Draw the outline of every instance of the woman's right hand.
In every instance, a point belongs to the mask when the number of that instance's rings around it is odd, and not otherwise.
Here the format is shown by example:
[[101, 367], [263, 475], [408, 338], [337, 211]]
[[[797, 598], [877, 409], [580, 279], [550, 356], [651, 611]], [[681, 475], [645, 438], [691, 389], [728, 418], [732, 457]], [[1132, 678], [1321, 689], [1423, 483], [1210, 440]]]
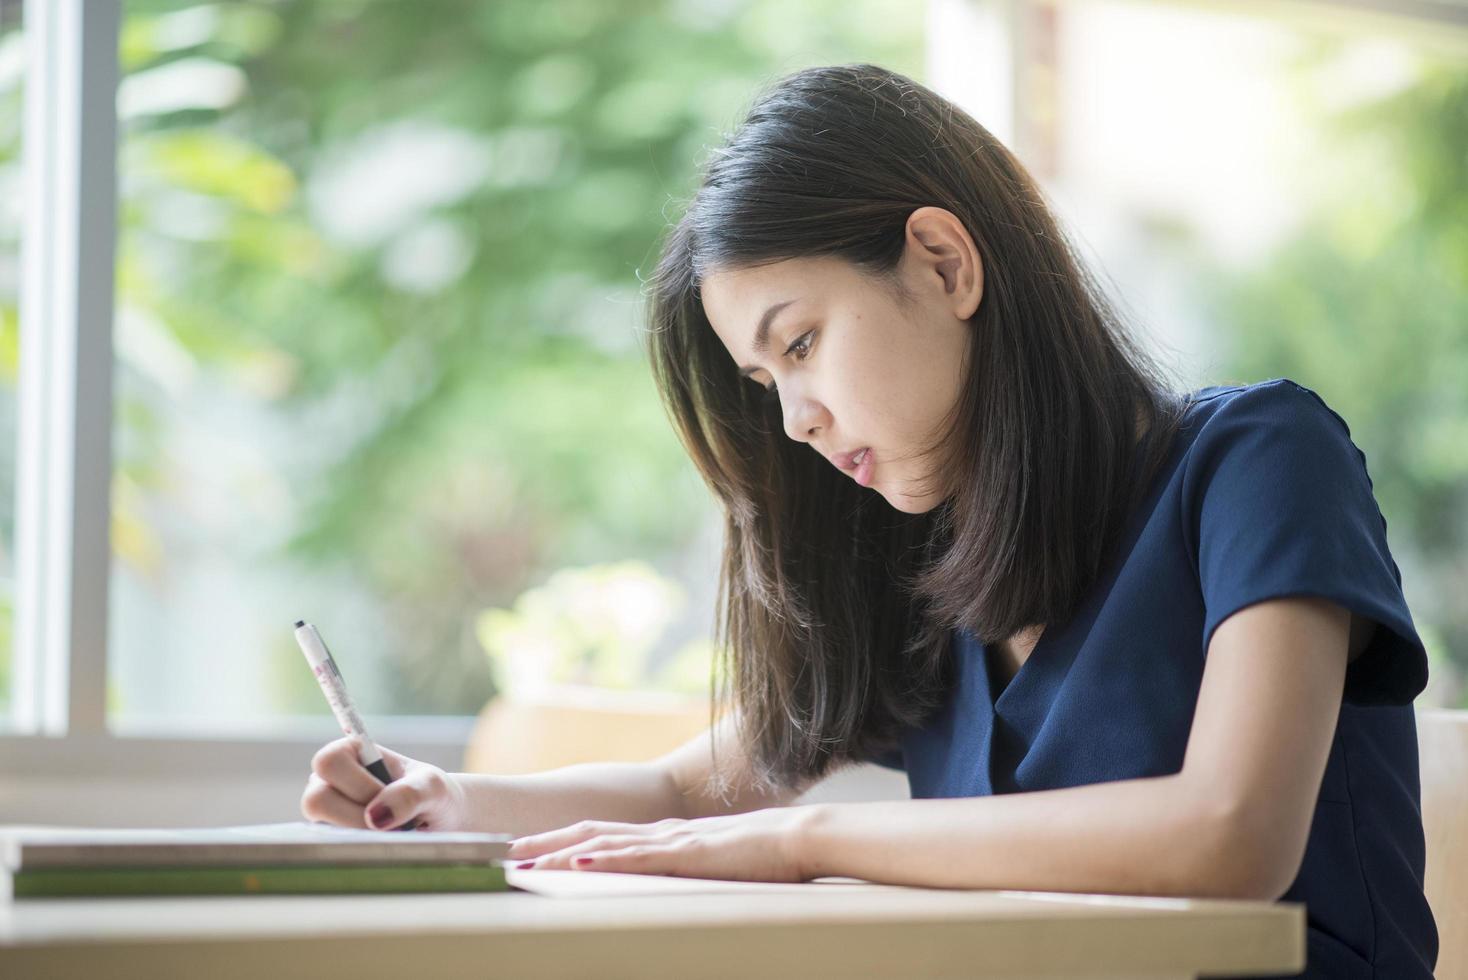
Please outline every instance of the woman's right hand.
[[389, 830], [416, 819], [420, 831], [449, 831], [469, 829], [466, 793], [453, 776], [430, 764], [411, 759], [378, 745], [393, 782], [383, 784], [359, 762], [359, 740], [349, 735], [326, 744], [313, 756], [310, 776], [301, 800], [301, 813], [308, 819], [347, 827]]

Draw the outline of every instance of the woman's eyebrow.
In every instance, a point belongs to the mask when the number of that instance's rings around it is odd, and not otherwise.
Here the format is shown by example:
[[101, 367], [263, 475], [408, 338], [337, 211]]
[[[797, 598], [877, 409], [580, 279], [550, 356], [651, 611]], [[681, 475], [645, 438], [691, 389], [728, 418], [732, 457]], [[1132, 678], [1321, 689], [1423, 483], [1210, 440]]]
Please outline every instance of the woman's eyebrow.
[[[763, 354], [769, 349], [769, 337], [772, 323], [777, 313], [787, 306], [795, 302], [795, 298], [773, 304], [764, 312], [759, 323], [753, 343], [753, 350], [755, 354]], [[739, 373], [740, 378], [747, 377], [760, 368], [756, 366], [740, 366]]]

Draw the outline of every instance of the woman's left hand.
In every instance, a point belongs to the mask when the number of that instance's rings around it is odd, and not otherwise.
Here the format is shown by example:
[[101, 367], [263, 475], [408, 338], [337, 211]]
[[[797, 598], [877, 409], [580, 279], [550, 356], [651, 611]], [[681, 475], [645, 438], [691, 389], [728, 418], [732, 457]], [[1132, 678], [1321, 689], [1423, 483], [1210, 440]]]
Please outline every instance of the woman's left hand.
[[643, 824], [588, 820], [556, 830], [523, 837], [513, 841], [508, 856], [520, 862], [509, 866], [523, 869], [531, 858], [535, 869], [585, 870], [754, 881], [803, 882], [811, 878], [801, 854], [804, 830], [816, 811], [810, 805], [763, 809], [741, 814], [691, 819], [674, 818]]

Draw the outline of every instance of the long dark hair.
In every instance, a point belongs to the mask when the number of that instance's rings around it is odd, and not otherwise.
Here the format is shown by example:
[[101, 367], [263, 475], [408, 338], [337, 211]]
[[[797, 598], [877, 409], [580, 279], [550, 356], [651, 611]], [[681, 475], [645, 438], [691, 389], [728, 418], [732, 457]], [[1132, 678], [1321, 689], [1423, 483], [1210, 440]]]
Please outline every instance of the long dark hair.
[[[649, 358], [676, 431], [726, 515], [715, 634], [714, 714], [732, 706], [748, 770], [728, 773], [715, 762], [710, 790], [722, 795], [735, 777], [763, 790], [805, 788], [840, 765], [883, 754], [939, 706], [949, 679], [950, 633], [961, 628], [992, 644], [1033, 626], [1065, 623], [1097, 576], [1126, 519], [1165, 456], [1183, 410], [1158, 367], [1132, 339], [1054, 220], [1035, 182], [1012, 154], [972, 117], [917, 82], [876, 66], [863, 64], [805, 69], [777, 81], [705, 165], [700, 186], [668, 236], [649, 288]], [[983, 297], [972, 322], [969, 373], [936, 457], [935, 485], [959, 488], [927, 514], [900, 513], [783, 431], [779, 405], [763, 400], [758, 383], [743, 378], [705, 316], [699, 288], [706, 273], [805, 257], [836, 257], [892, 284], [911, 212], [929, 204], [956, 214], [972, 236], [983, 262]]]

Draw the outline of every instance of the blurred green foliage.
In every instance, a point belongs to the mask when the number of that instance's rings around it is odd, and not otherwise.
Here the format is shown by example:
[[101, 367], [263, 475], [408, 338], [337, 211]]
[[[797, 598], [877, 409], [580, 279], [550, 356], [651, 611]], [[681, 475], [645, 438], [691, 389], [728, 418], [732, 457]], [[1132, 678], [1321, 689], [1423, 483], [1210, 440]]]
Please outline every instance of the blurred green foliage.
[[[901, 0], [803, 3], [646, 0], [418, 0], [191, 4], [128, 0], [121, 47], [123, 123], [119, 309], [133, 333], [121, 332], [115, 550], [146, 580], [163, 581], [170, 561], [148, 514], [168, 488], [163, 448], [171, 418], [194, 411], [190, 393], [205, 387], [268, 411], [299, 444], [273, 447], [298, 521], [281, 542], [279, 558], [346, 577], [387, 611], [393, 712], [474, 713], [494, 690], [476, 626], [481, 609], [505, 606], [556, 569], [628, 556], [671, 556], [686, 546], [711, 509], [664, 416], [639, 346], [640, 289], [666, 221], [693, 186], [695, 167], [765, 82], [804, 65], [868, 59], [920, 74], [924, 8]], [[325, 708], [288, 637], [268, 653], [276, 711], [321, 713]]]
[[[157, 516], [170, 508], [167, 445], [174, 419], [195, 413], [199, 392], [248, 403], [291, 439], [269, 448], [293, 516], [270, 559], [299, 563], [366, 593], [387, 615], [395, 712], [472, 714], [496, 688], [490, 650], [529, 621], [525, 604], [566, 586], [556, 569], [677, 552], [707, 515], [708, 502], [663, 416], [637, 343], [639, 277], [649, 272], [661, 230], [691, 189], [696, 165], [766, 81], [804, 65], [866, 59], [922, 78], [923, 5], [895, 0], [496, 0], [288, 0], [255, 3], [128, 0], [122, 36], [118, 373], [113, 535], [117, 558], [144, 581], [166, 582], [170, 563]], [[1408, 599], [1451, 699], [1468, 707], [1468, 419], [1468, 76], [1461, 65], [1434, 65], [1409, 89], [1341, 118], [1339, 161], [1360, 161], [1328, 202], [1267, 262], [1242, 274], [1212, 268], [1201, 279], [1200, 301], [1234, 342], [1228, 372], [1240, 380], [1286, 375], [1317, 389], [1349, 422], [1366, 455], [1399, 559], [1421, 570]], [[325, 713], [326, 708], [289, 635], [267, 653], [274, 712]], [[602, 663], [595, 681], [705, 690], [707, 651], [685, 650], [658, 674]], [[0, 421], [13, 432], [17, 317], [14, 294], [0, 296]], [[0, 173], [17, 173], [21, 92], [17, 76], [0, 83]], [[0, 599], [0, 710], [9, 705], [9, 593]], [[0, 521], [9, 562], [14, 479], [0, 479]], [[0, 222], [0, 248], [14, 255], [18, 229]], [[13, 475], [14, 440], [0, 439], [2, 472]], [[0, 66], [19, 37], [0, 22]]]
[[[1327, 126], [1330, 142], [1317, 177], [1327, 184], [1307, 219], [1263, 262], [1241, 274], [1212, 268], [1202, 276], [1209, 308], [1233, 343], [1228, 372], [1241, 381], [1286, 376], [1315, 389], [1347, 422], [1355, 442], [1363, 451], [1398, 563], [1416, 575], [1404, 576], [1414, 619], [1431, 655], [1436, 702], [1468, 708], [1468, 487], [1468, 139], [1468, 63], [1425, 60], [1417, 80], [1399, 91], [1345, 110]], [[1337, 47], [1328, 43], [1301, 65], [1301, 77], [1309, 77]]]
[[687, 602], [684, 588], [643, 561], [628, 561], [556, 571], [547, 582], [518, 596], [511, 608], [492, 608], [479, 615], [477, 635], [492, 661], [496, 690], [523, 699], [561, 685], [673, 691], [701, 697], [708, 694], [712, 656], [708, 640], [687, 644], [671, 662], [654, 671], [649, 658], [654, 646]]

